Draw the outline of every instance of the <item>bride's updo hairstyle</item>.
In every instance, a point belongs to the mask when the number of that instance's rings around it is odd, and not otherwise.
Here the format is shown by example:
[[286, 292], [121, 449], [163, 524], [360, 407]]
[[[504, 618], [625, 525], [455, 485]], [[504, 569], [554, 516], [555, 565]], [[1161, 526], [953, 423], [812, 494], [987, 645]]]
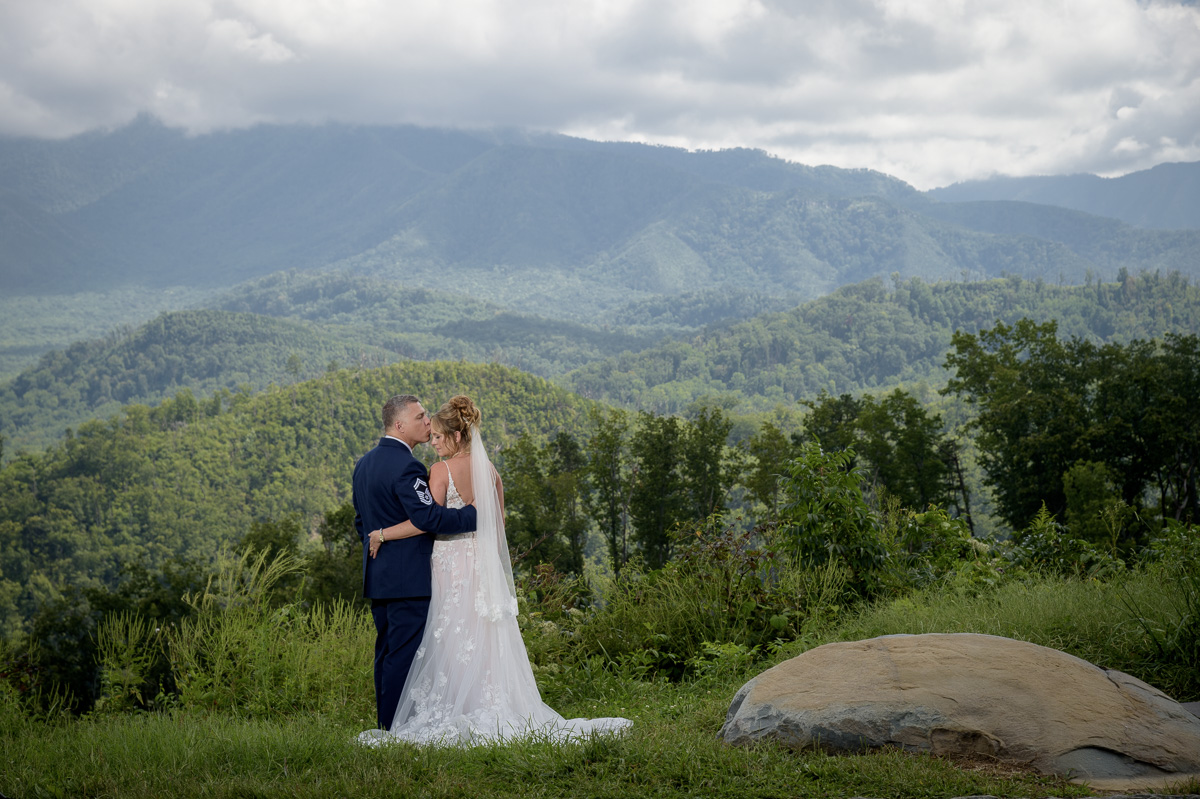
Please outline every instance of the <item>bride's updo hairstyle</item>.
[[471, 442], [471, 425], [478, 426], [481, 420], [481, 413], [470, 398], [464, 395], [456, 395], [444, 404], [431, 418], [432, 425], [440, 433], [446, 436], [455, 453], [462, 451], [469, 451]]

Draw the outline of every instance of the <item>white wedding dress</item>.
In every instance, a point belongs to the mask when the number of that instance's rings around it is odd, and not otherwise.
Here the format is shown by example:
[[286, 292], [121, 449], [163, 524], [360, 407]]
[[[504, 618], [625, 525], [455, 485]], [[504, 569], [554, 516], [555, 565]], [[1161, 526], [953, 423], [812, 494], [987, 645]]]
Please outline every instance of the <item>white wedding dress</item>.
[[[633, 722], [624, 718], [565, 719], [542, 701], [517, 622], [517, 603], [492, 466], [475, 427], [472, 431], [472, 480], [476, 490], [477, 532], [468, 534], [436, 536], [432, 556], [432, 591], [428, 621], [390, 731], [373, 730], [360, 735], [360, 741], [371, 746], [400, 740], [422, 744], [456, 745], [504, 741], [524, 737], [564, 741], [580, 739], [594, 733], [622, 731]], [[451, 476], [445, 506], [464, 507]]]

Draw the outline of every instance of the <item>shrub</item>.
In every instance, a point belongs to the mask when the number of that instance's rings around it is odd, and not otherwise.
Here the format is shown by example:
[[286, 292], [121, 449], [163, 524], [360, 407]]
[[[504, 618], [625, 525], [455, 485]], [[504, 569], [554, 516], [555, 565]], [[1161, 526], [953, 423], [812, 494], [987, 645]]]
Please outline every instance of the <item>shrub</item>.
[[1124, 571], [1126, 565], [1109, 550], [1091, 542], [1072, 536], [1069, 530], [1057, 521], [1043, 503], [1030, 525], [1016, 535], [1014, 543], [1005, 550], [1005, 557], [1016, 566], [1039, 570], [1053, 575], [1097, 579], [1112, 577]]
[[852, 466], [855, 452], [851, 449], [828, 453], [813, 441], [802, 446], [800, 455], [789, 464], [780, 482], [784, 497], [778, 541], [782, 552], [789, 556], [793, 566], [809, 565], [820, 566], [829, 561], [839, 561], [848, 568], [847, 586], [856, 596], [865, 597], [877, 595], [884, 586], [883, 573], [888, 564], [888, 552], [882, 540], [880, 520], [865, 500], [863, 493], [864, 476], [860, 467]]

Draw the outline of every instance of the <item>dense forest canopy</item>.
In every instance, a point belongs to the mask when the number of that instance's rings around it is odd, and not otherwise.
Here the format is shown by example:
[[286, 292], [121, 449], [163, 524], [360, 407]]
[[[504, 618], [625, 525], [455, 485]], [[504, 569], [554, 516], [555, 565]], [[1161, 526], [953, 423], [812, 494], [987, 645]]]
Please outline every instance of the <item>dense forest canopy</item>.
[[432, 408], [455, 393], [470, 393], [485, 411], [484, 435], [490, 445], [501, 446], [520, 436], [576, 428], [588, 403], [527, 373], [494, 365], [408, 362], [378, 369], [337, 370], [309, 382], [252, 395], [222, 391], [203, 401], [186, 391], [154, 407], [127, 405], [116, 419], [88, 422], [42, 455], [20, 455], [0, 470], [0, 625], [10, 634], [40, 606], [69, 586], [113, 584], [129, 563], [156, 569], [169, 559], [210, 559], [220, 545], [236, 543], [255, 522], [297, 517], [306, 526], [348, 498], [349, 476], [355, 459], [371, 447], [380, 433], [379, 409], [387, 397], [400, 391], [416, 393]]
[[1158, 337], [1168, 332], [1189, 332], [1200, 329], [1200, 288], [1178, 273], [1122, 273], [1117, 283], [1088, 282], [1082, 286], [1063, 286], [1012, 277], [979, 283], [894, 281], [891, 288], [876, 280], [848, 287], [795, 309], [709, 330], [693, 338], [601, 361], [564, 376], [562, 383], [582, 395], [669, 414], [681, 410], [700, 396], [723, 396], [740, 407], [767, 410], [777, 403], [789, 404], [825, 392], [834, 395], [921, 381], [940, 387], [948, 376], [942, 365], [955, 331], [975, 332], [999, 322], [1011, 323], [1025, 317], [1040, 321], [1055, 320], [1062, 334], [1099, 342]]
[[770, 299], [748, 293], [697, 293], [676, 302], [656, 301], [611, 323], [586, 325], [507, 311], [488, 303], [344, 273], [279, 274], [216, 301], [224, 309], [168, 313], [135, 330], [127, 328], [44, 355], [38, 364], [0, 386], [0, 434], [6, 438], [6, 457], [56, 441], [67, 427], [116, 412], [122, 403], [152, 404], [185, 388], [201, 399], [218, 390], [259, 390], [271, 384], [285, 385], [339, 366], [375, 366], [404, 359], [497, 362], [552, 379], [583, 395], [660, 413], [675, 413], [704, 398], [715, 399], [743, 414], [828, 394], [854, 393], [923, 381], [936, 389], [946, 381], [942, 362], [956, 330], [975, 332], [998, 321], [1011, 323], [1020, 318], [1056, 322], [1061, 332], [1099, 342], [1148, 338], [1200, 328], [1200, 290], [1179, 273], [1122, 273], [1120, 282], [1062, 286], [1012, 277], [978, 283], [872, 280], [778, 313]]

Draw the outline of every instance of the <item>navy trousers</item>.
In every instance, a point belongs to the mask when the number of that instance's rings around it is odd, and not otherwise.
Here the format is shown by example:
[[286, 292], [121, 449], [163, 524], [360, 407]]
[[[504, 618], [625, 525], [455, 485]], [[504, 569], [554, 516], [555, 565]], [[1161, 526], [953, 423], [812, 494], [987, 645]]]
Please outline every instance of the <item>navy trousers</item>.
[[375, 648], [374, 675], [379, 729], [389, 730], [404, 690], [404, 684], [423, 635], [430, 602], [430, 597], [372, 600], [372, 614], [377, 632]]

